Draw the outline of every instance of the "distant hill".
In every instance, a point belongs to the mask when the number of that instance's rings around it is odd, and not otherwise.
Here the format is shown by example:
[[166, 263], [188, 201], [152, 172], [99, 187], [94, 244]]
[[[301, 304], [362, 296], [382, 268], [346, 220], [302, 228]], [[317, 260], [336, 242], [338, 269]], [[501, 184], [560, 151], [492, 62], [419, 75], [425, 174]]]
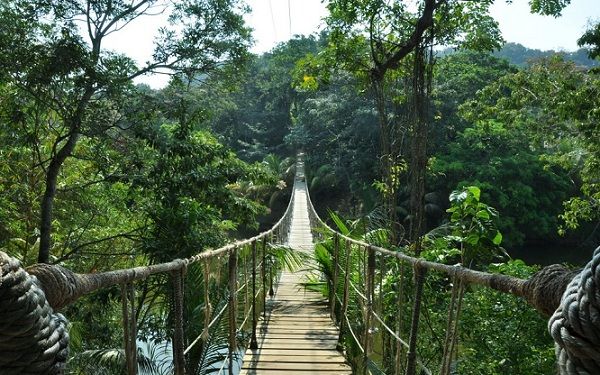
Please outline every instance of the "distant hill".
[[565, 59], [568, 60], [573, 61], [576, 65], [588, 68], [600, 66], [600, 62], [588, 58], [587, 53], [585, 49], [580, 49], [574, 52], [566, 52], [549, 50], [545, 51], [534, 49], [530, 49], [518, 43], [507, 43], [498, 51], [493, 53], [494, 56], [508, 60], [512, 64], [520, 66], [526, 66], [529, 61], [553, 55], [553, 54], [558, 53], [564, 55]]

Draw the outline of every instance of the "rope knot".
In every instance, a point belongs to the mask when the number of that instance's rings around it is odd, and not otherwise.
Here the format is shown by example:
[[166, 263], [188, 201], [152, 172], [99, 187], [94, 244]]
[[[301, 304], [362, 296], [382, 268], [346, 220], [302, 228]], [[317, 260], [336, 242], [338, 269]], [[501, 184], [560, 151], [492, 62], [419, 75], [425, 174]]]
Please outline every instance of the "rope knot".
[[31, 275], [35, 276], [39, 281], [49, 303], [54, 309], [59, 309], [74, 301], [78, 296], [76, 293], [76, 287], [78, 284], [78, 279], [76, 274], [62, 266], [46, 264], [36, 264], [27, 268], [27, 272]]
[[570, 282], [580, 270], [573, 270], [569, 269], [563, 265], [554, 264], [546, 267], [537, 272], [529, 279], [524, 283], [523, 288], [526, 298], [538, 311], [546, 316], [551, 316], [560, 304], [563, 293]]
[[579, 274], [575, 276], [566, 288], [559, 306], [552, 316], [548, 325], [550, 333], [555, 342], [555, 348], [560, 374], [566, 375], [577, 374], [600, 374], [600, 246], [595, 251], [592, 259]]
[[0, 372], [4, 375], [31, 374], [63, 374], [68, 354], [68, 345], [69, 339], [66, 319], [61, 314], [55, 313], [47, 300], [39, 280], [26, 272], [21, 266], [19, 261], [0, 251], [0, 297], [2, 301], [0, 306]]

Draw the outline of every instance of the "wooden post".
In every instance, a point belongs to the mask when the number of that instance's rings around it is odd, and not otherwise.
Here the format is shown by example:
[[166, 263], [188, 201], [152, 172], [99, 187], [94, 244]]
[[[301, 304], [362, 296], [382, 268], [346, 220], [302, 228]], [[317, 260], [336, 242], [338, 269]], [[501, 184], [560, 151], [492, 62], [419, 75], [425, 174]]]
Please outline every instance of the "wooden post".
[[184, 336], [183, 323], [183, 302], [184, 304], [183, 288], [184, 268], [176, 271], [173, 271], [172, 276], [174, 296], [174, 318], [173, 347], [173, 358], [175, 371], [175, 375], [181, 375], [185, 374]]
[[339, 236], [336, 232], [334, 235], [333, 266], [332, 282], [330, 284], [331, 289], [330, 294], [330, 315], [333, 321], [336, 322], [335, 311], [337, 291], [337, 284], [339, 261], [339, 240], [340, 240]]
[[257, 247], [256, 240], [252, 242], [252, 304], [252, 331], [250, 345], [250, 349], [254, 350], [258, 349], [257, 338], [256, 333], [257, 325], [256, 302], [256, 253]]
[[407, 357], [406, 375], [416, 375], [416, 363], [417, 355], [416, 350], [420, 313], [423, 289], [426, 271], [419, 263], [414, 264], [415, 282], [415, 300], [413, 303], [413, 310], [411, 324]]
[[211, 318], [212, 307], [210, 301], [210, 281], [211, 259], [207, 258], [204, 262], [204, 270], [203, 274], [204, 282], [204, 301], [205, 305], [204, 318], [204, 326], [202, 334], [202, 339], [205, 343], [208, 339], [209, 335], [210, 316]]
[[348, 239], [346, 242], [346, 259], [345, 264], [344, 287], [344, 292], [341, 310], [340, 317], [340, 331], [338, 341], [336, 348], [339, 352], [343, 350], [342, 342], [345, 329], [346, 321], [345, 317], [347, 312], [348, 303], [349, 295], [349, 274], [352, 252], [351, 243]]
[[233, 362], [234, 358], [237, 354], [237, 329], [236, 306], [237, 278], [237, 248], [234, 248], [229, 255], [228, 266], [229, 299], [228, 303], [229, 305], [229, 333], [228, 342], [229, 346], [228, 350], [228, 354], [229, 364], [228, 362], [229, 375], [233, 375]]
[[[248, 285], [248, 255], [246, 251], [248, 248], [247, 244], [242, 247], [242, 253], [241, 260], [243, 260], [243, 285], [245, 285], [244, 294], [243, 315], [246, 316], [246, 312], [249, 305], [249, 301], [251, 297], [250, 294], [251, 293], [250, 288]], [[240, 262], [240, 256], [238, 256], [238, 262]]]
[[266, 258], [267, 240], [267, 236], [263, 236], [262, 247], [262, 285], [263, 291], [262, 295], [263, 301], [263, 319], [266, 319], [266, 298], [267, 294], [266, 285]]
[[126, 360], [127, 374], [130, 375], [137, 375], [137, 331], [135, 305], [135, 294], [132, 283], [126, 283], [122, 285], [122, 309], [123, 317], [124, 339], [124, 348]]
[[[402, 338], [403, 330], [403, 326], [404, 302], [404, 277], [405, 279], [404, 270], [405, 268], [402, 260], [398, 259], [399, 276], [400, 280], [398, 285], [397, 302], [396, 307], [398, 312], [396, 317], [397, 329], [397, 336]], [[401, 374], [402, 370], [404, 353], [404, 347], [400, 341], [396, 339], [395, 367], [395, 374]]]
[[[269, 295], [272, 299], [274, 295], [273, 282], [273, 264], [274, 262], [272, 257], [271, 256], [269, 267]], [[273, 243], [273, 241], [270, 242]]]
[[367, 374], [368, 364], [371, 347], [371, 326], [373, 310], [373, 304], [375, 264], [375, 252], [371, 246], [367, 247], [368, 256], [367, 263], [366, 288], [366, 313], [365, 320], [364, 341], [363, 345], [364, 351], [364, 366], [363, 370], [365, 374]]

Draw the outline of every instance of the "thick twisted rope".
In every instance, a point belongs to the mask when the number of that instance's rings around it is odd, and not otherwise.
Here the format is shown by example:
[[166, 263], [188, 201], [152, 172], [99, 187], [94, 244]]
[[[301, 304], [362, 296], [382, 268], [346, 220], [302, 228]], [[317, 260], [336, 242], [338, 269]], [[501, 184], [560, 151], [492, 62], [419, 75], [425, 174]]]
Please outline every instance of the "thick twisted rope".
[[0, 373], [4, 375], [51, 374], [63, 374], [68, 352], [68, 339], [67, 320], [60, 314], [54, 313], [53, 309], [47, 301], [39, 282], [35, 277], [31, 277], [21, 266], [19, 261], [0, 251], [0, 319]]
[[568, 285], [562, 297], [561, 304], [552, 316], [549, 322], [549, 330], [555, 342], [555, 348], [560, 374], [564, 375], [585, 374], [600, 374], [600, 246], [595, 251], [592, 259], [585, 267]]

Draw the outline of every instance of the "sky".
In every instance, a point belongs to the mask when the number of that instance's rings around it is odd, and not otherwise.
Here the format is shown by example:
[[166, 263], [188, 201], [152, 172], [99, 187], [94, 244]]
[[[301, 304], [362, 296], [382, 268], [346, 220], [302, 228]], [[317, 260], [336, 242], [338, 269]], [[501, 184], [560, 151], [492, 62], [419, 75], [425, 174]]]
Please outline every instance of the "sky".
[[[572, 51], [577, 49], [576, 41], [592, 22], [600, 22], [600, 0], [571, 0], [571, 4], [565, 8], [561, 17], [542, 16], [530, 14], [527, 0], [513, 0], [512, 4], [507, 4], [505, 0], [496, 0], [491, 10], [492, 15], [499, 23], [505, 41], [519, 43], [529, 48], [545, 50], [555, 50]], [[246, 21], [254, 31], [255, 43], [251, 50], [255, 53], [262, 53], [270, 50], [279, 43], [284, 42], [294, 35], [315, 33], [324, 27], [323, 17], [327, 14], [325, 6], [320, 0], [246, 0], [253, 11], [246, 16]], [[129, 24], [120, 38], [117, 34], [107, 41], [106, 47], [125, 53], [141, 64], [150, 58], [152, 51], [152, 43], [159, 25], [166, 20], [161, 16], [154, 16]], [[164, 76], [141, 77], [136, 81], [147, 83], [156, 88], [164, 86], [168, 78]], [[127, 33], [127, 38], [121, 37]]]

